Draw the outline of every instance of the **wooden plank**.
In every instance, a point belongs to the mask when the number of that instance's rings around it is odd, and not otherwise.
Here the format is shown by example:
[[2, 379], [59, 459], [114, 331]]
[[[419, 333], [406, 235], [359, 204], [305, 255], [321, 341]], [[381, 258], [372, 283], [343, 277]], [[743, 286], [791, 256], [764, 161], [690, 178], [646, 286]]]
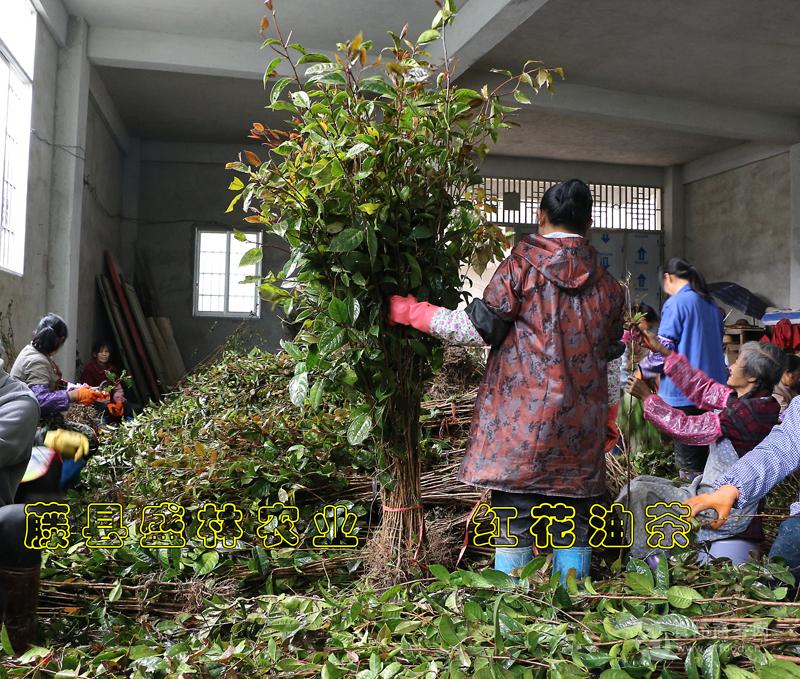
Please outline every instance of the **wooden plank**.
[[166, 344], [162, 336], [158, 325], [153, 317], [147, 317], [146, 320], [149, 330], [162, 361], [166, 379], [165, 385], [171, 387], [175, 385], [180, 378], [173, 366]]
[[125, 280], [123, 284], [127, 299], [150, 362], [156, 376], [160, 382], [162, 387], [167, 385], [168, 381], [165, 372], [164, 367], [154, 340], [151, 333], [134, 287]]
[[170, 319], [165, 317], [156, 317], [156, 322], [167, 347], [168, 354], [174, 366], [179, 379], [183, 377], [186, 373], [186, 368], [178, 346], [175, 340]]
[[123, 289], [122, 282], [116, 262], [112, 254], [106, 250], [105, 257], [115, 295], [121, 307], [124, 319], [126, 324], [136, 352], [137, 359], [142, 367], [147, 386], [156, 400], [160, 397], [160, 391], [156, 379], [134, 319]]
[[103, 274], [97, 274], [96, 283], [118, 347], [123, 367], [133, 379], [135, 395], [143, 406], [148, 397], [146, 386], [132, 348], [123, 323], [120, 312], [111, 294], [111, 284]]

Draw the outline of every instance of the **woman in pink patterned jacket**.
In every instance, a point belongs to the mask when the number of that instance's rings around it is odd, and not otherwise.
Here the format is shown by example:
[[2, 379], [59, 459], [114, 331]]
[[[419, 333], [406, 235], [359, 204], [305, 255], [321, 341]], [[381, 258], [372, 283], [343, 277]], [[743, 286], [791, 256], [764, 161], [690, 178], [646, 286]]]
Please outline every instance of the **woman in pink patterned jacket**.
[[[715, 482], [744, 455], [760, 443], [778, 422], [780, 407], [772, 395], [774, 385], [780, 380], [785, 364], [785, 355], [774, 345], [749, 342], [744, 345], [735, 363], [730, 367], [727, 385], [716, 382], [701, 371], [692, 367], [684, 356], [673, 352], [659, 343], [652, 333], [648, 338], [654, 350], [665, 357], [664, 372], [688, 399], [707, 412], [693, 416], [667, 404], [662, 398], [651, 391], [647, 383], [635, 377], [629, 378], [628, 391], [644, 401], [644, 418], [680, 443], [691, 445], [711, 445], [703, 473], [687, 485], [676, 487], [670, 479], [648, 476], [637, 477], [630, 483], [630, 495], [625, 487], [617, 500], [634, 513], [632, 557], [642, 558], [662, 551], [648, 543], [645, 527], [648, 520], [646, 508], [656, 503], [684, 502], [695, 495], [711, 492]], [[739, 509], [734, 517], [720, 530], [701, 528], [696, 535], [698, 541], [709, 542], [742, 534], [751, 526], [750, 516], [757, 510], [757, 502]]]
[[[466, 453], [457, 477], [464, 483], [492, 489], [492, 506], [516, 508], [518, 518], [500, 522], [501, 534], [494, 567], [508, 573], [531, 560], [535, 530], [537, 544], [550, 542], [556, 549], [553, 567], [564, 575], [573, 567], [580, 578], [588, 573], [588, 515], [591, 504], [606, 491], [604, 447], [608, 407], [607, 370], [609, 348], [622, 334], [624, 295], [620, 284], [602, 267], [597, 252], [585, 239], [591, 220], [592, 197], [587, 185], [578, 179], [553, 186], [543, 196], [539, 212], [539, 234], [524, 237], [501, 264], [480, 299], [473, 300], [465, 311], [453, 311], [408, 297], [393, 297], [390, 301], [390, 321], [411, 326], [451, 343], [492, 346], [474, 409]], [[541, 535], [549, 523], [532, 519], [531, 509], [543, 503], [560, 506], [557, 511], [574, 520], [574, 533], [554, 531], [549, 537]]]

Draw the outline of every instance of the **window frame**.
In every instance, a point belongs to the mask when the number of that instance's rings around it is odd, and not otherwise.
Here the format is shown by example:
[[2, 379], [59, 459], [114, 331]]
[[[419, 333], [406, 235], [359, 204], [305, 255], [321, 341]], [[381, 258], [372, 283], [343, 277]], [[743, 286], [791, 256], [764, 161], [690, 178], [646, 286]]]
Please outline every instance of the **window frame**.
[[[25, 91], [24, 105], [27, 110], [23, 112], [25, 120], [19, 120], [20, 131], [19, 148], [21, 171], [13, 194], [8, 201], [8, 209], [11, 219], [6, 228], [12, 235], [14, 248], [3, 254], [2, 224], [0, 224], [0, 272], [23, 278], [25, 271], [25, 257], [27, 229], [27, 210], [30, 163], [30, 142], [32, 119], [33, 89], [33, 63], [29, 63], [26, 69], [5, 42], [0, 37], [0, 57], [8, 68], [9, 80], [6, 86], [6, 109], [3, 113], [4, 125], [0, 132], [0, 146], [3, 150], [0, 154], [0, 219], [2, 215], [6, 178], [8, 129], [12, 99], [11, 95], [12, 85], [11, 78], [15, 78]], [[38, 28], [38, 21], [34, 9], [30, 7], [34, 15], [33, 25], [34, 41]]]
[[[248, 319], [256, 320], [261, 318], [262, 301], [260, 297], [257, 284], [253, 283], [254, 305], [254, 311], [248, 312], [228, 311], [229, 302], [231, 267], [231, 241], [234, 237], [234, 229], [207, 227], [195, 227], [195, 245], [193, 299], [193, 317], [203, 318]], [[224, 311], [199, 311], [199, 304], [201, 240], [204, 233], [226, 234], [225, 285], [223, 296]], [[258, 231], [243, 231], [249, 240], [255, 236], [258, 240], [258, 247], [264, 248], [262, 232]], [[241, 274], [244, 275], [261, 275], [263, 259], [255, 264], [256, 274]]]

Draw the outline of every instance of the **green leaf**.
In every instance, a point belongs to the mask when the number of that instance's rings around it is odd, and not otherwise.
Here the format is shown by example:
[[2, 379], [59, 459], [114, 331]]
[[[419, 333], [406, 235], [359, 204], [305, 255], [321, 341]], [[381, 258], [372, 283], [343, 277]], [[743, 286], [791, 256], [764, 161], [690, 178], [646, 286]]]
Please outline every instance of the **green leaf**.
[[670, 605], [679, 609], [687, 608], [692, 605], [693, 601], [702, 598], [700, 594], [695, 590], [689, 587], [683, 586], [672, 586], [667, 591], [667, 598]]
[[438, 580], [449, 585], [450, 581], [450, 574], [448, 570], [443, 566], [439, 564], [430, 564], [429, 569], [432, 575]]
[[283, 59], [282, 57], [276, 57], [269, 63], [264, 72], [264, 85], [266, 89], [266, 83], [268, 78], [272, 76], [277, 67], [282, 63]]
[[439, 635], [444, 646], [451, 650], [461, 642], [461, 638], [457, 635], [454, 624], [451, 619], [446, 613], [440, 616], [438, 625]]
[[496, 651], [500, 653], [503, 653], [505, 649], [504, 640], [500, 626], [499, 613], [503, 595], [501, 594], [496, 600], [494, 604], [493, 611], [494, 639]]
[[318, 345], [320, 354], [326, 358], [332, 353], [341, 347], [346, 342], [346, 333], [343, 327], [333, 327], [328, 330], [320, 337]]
[[309, 394], [310, 405], [315, 411], [319, 408], [321, 404], [324, 391], [324, 380], [318, 380], [311, 388]]
[[421, 34], [417, 40], [417, 44], [426, 44], [434, 41], [439, 39], [441, 35], [439, 31], [435, 29], [428, 29]]
[[652, 622], [656, 623], [663, 631], [679, 636], [693, 636], [699, 634], [696, 625], [688, 616], [675, 613], [652, 618]]
[[546, 556], [537, 556], [525, 565], [520, 572], [519, 578], [529, 578], [537, 571], [542, 568], [546, 560]]
[[328, 308], [328, 313], [333, 320], [342, 325], [350, 323], [352, 320], [350, 316], [350, 307], [346, 301], [335, 297], [333, 297], [330, 302]]
[[727, 679], [757, 679], [757, 675], [733, 665], [726, 665], [723, 671]]
[[51, 653], [50, 649], [34, 645], [30, 648], [17, 659], [16, 662], [22, 664], [26, 664], [37, 660]]
[[529, 98], [520, 90], [515, 90], [513, 93], [515, 100], [523, 104], [530, 104], [531, 102]]
[[296, 65], [299, 65], [307, 63], [331, 63], [331, 59], [327, 56], [325, 54], [309, 52], [300, 57]]
[[654, 583], [652, 574], [648, 571], [646, 574], [637, 572], [630, 572], [626, 573], [625, 580], [626, 584], [634, 593], [647, 596], [652, 595], [654, 591]]
[[782, 660], [772, 660], [765, 666], [758, 669], [758, 676], [762, 679], [795, 679], [800, 678], [800, 667], [790, 661]]
[[5, 653], [9, 656], [15, 656], [14, 650], [11, 644], [7, 629], [4, 622], [0, 631], [0, 643]]
[[262, 260], [263, 254], [263, 249], [259, 246], [260, 247], [255, 247], [245, 252], [241, 259], [240, 258], [239, 266], [248, 266], [256, 263]]
[[351, 159], [371, 148], [369, 144], [362, 142], [360, 142], [355, 144], [347, 151], [346, 156], [347, 158]]
[[364, 238], [364, 234], [363, 230], [355, 228], [346, 228], [334, 237], [329, 246], [329, 250], [333, 252], [349, 252], [357, 248], [362, 242]]
[[642, 622], [634, 614], [627, 612], [622, 612], [610, 618], [603, 619], [603, 626], [607, 633], [614, 638], [621, 639], [632, 639], [639, 635], [642, 631]]
[[368, 437], [372, 429], [372, 420], [369, 413], [366, 412], [355, 415], [348, 428], [347, 433], [347, 440], [352, 445], [359, 445]]
[[302, 373], [295, 376], [290, 380], [288, 387], [291, 401], [295, 406], [302, 407], [308, 391], [308, 373]]
[[372, 76], [374, 77], [364, 79], [360, 84], [359, 87], [362, 92], [370, 92], [391, 98], [396, 98], [397, 94], [396, 90], [379, 76]]
[[368, 250], [370, 258], [370, 262], [374, 265], [377, 257], [377, 249], [378, 245], [374, 226], [371, 224], [367, 224], [367, 242]]
[[720, 679], [721, 669], [717, 646], [718, 644], [714, 643], [703, 651], [700, 665], [704, 675], [705, 679]]
[[632, 676], [625, 671], [621, 669], [615, 668], [607, 669], [600, 674], [600, 679], [633, 679]]
[[277, 80], [273, 86], [270, 95], [270, 104], [275, 104], [285, 87], [291, 83], [293, 79], [286, 77], [284, 77]]
[[199, 575], [206, 575], [212, 572], [218, 564], [220, 559], [219, 554], [216, 550], [205, 552], [201, 555], [199, 560], [195, 565], [195, 572]]
[[433, 235], [433, 231], [430, 227], [423, 225], [418, 225], [412, 229], [411, 236], [416, 239], [424, 239], [429, 238]]
[[238, 191], [242, 190], [244, 188], [244, 184], [239, 177], [234, 177], [229, 186], [229, 190]]
[[290, 98], [293, 104], [299, 108], [310, 108], [311, 104], [309, 95], [303, 90], [299, 90], [291, 93]]
[[122, 584], [121, 580], [116, 580], [114, 585], [109, 593], [108, 600], [110, 602], [115, 602], [119, 600], [121, 596], [122, 592]]
[[374, 214], [381, 207], [381, 203], [368, 202], [368, 203], [359, 204], [358, 209], [370, 215]]
[[231, 200], [225, 212], [228, 213], [232, 212], [235, 206], [241, 199], [243, 195], [243, 192], [238, 194]]

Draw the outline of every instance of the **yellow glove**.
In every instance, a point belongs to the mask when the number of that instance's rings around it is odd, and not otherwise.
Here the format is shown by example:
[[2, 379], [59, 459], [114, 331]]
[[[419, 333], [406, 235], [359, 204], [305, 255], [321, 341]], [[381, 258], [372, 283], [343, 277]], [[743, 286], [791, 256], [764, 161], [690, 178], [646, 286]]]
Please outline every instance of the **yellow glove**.
[[64, 457], [71, 458], [77, 462], [88, 452], [89, 446], [89, 441], [87, 437], [81, 433], [60, 429], [47, 432], [44, 441], [45, 446], [53, 449]]

